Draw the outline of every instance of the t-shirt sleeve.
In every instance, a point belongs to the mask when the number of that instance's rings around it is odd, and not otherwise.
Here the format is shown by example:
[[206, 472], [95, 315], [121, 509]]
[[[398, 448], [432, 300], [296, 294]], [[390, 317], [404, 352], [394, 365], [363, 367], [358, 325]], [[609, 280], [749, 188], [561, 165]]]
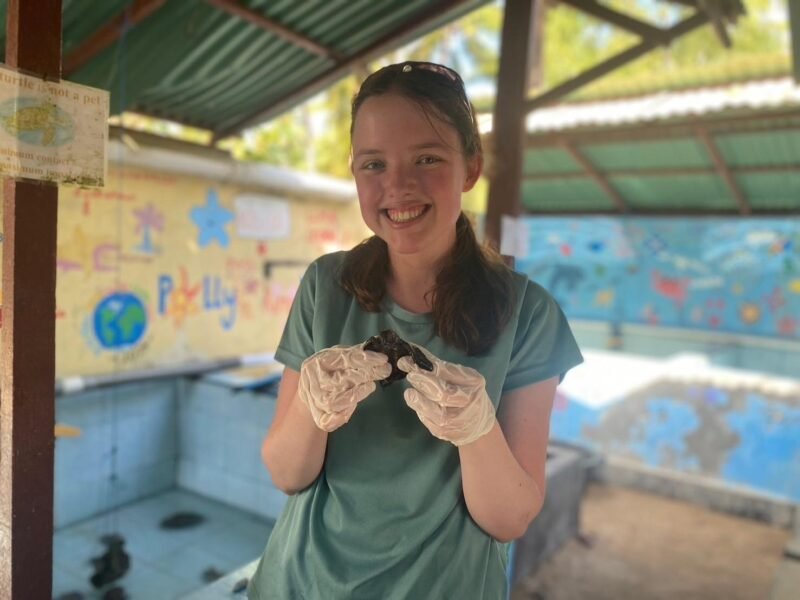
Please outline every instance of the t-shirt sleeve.
[[282, 336], [275, 354], [275, 359], [289, 368], [299, 371], [303, 361], [315, 352], [313, 337], [318, 269], [318, 264], [315, 260], [308, 268], [302, 278], [292, 304]]
[[544, 288], [529, 280], [523, 298], [508, 371], [503, 387], [503, 393], [558, 375], [560, 381], [569, 369], [583, 362], [583, 358], [563, 312], [553, 297]]

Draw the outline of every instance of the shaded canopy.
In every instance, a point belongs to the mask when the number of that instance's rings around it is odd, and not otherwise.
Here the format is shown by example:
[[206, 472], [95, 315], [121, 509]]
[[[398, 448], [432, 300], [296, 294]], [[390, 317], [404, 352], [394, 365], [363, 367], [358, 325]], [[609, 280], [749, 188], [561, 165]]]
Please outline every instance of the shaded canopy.
[[[483, 5], [489, 0], [328, 0], [322, 1], [260, 0], [63, 0], [63, 79], [111, 91], [111, 114], [132, 111], [212, 131], [217, 139], [234, 134], [266, 120], [295, 105], [373, 59]], [[5, 23], [7, 0], [0, 0], [0, 16]], [[0, 32], [0, 48], [5, 48], [5, 31]]]
[[566, 104], [538, 109], [528, 116], [521, 189], [523, 212], [537, 214], [746, 215], [800, 214], [800, 87], [789, 77], [658, 94], [625, 99]]
[[[217, 140], [274, 117], [389, 51], [488, 3], [484, 0], [334, 0], [301, 2], [282, 0], [63, 0], [63, 78], [110, 91], [112, 115], [127, 110], [211, 131]], [[673, 115], [658, 120], [577, 122], [529, 132], [523, 152], [522, 209], [532, 213], [760, 214], [800, 211], [798, 150], [800, 146], [800, 108], [796, 102], [778, 107], [765, 104]], [[671, 34], [590, 0], [560, 0], [565, 4], [640, 35], [642, 53]], [[686, 7], [704, 7], [706, 13], [687, 20], [686, 32], [708, 21], [726, 45], [730, 44], [724, 25], [744, 13], [742, 0], [661, 0]], [[525, 102], [525, 111], [548, 118], [562, 91], [553, 90]], [[0, 0], [0, 18], [5, 18], [7, 0]], [[795, 34], [800, 19], [794, 10], [792, 25]], [[596, 110], [613, 112], [613, 106], [599, 104]], [[580, 86], [584, 74], [566, 85]]]

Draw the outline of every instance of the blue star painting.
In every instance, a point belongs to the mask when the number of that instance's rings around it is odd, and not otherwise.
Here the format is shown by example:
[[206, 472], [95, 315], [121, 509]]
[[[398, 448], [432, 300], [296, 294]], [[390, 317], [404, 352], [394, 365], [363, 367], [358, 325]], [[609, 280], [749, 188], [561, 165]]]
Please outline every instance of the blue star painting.
[[210, 188], [207, 194], [205, 206], [197, 206], [191, 210], [191, 219], [199, 229], [198, 243], [200, 247], [205, 247], [215, 240], [223, 247], [227, 248], [229, 244], [229, 238], [224, 226], [229, 222], [234, 219], [233, 213], [220, 205], [216, 190]]

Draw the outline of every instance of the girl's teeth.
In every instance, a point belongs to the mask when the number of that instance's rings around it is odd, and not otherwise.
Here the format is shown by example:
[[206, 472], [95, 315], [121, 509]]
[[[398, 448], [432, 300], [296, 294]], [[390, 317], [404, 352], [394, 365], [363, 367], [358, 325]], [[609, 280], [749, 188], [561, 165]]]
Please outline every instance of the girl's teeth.
[[424, 207], [421, 207], [410, 210], [387, 210], [387, 214], [390, 220], [397, 223], [406, 222], [412, 220], [422, 214]]

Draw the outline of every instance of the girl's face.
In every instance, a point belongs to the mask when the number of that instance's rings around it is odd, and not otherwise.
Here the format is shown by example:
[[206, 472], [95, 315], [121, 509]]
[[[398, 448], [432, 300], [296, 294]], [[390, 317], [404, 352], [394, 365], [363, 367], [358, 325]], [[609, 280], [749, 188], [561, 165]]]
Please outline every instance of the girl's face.
[[370, 229], [387, 243], [391, 255], [416, 255], [434, 262], [440, 260], [455, 244], [455, 225], [461, 210], [461, 193], [472, 188], [481, 172], [482, 162], [480, 156], [465, 161], [457, 129], [431, 115], [430, 120], [417, 104], [397, 94], [389, 93], [368, 98], [358, 109], [353, 129], [352, 142], [353, 151], [352, 168], [357, 188], [362, 216]]

